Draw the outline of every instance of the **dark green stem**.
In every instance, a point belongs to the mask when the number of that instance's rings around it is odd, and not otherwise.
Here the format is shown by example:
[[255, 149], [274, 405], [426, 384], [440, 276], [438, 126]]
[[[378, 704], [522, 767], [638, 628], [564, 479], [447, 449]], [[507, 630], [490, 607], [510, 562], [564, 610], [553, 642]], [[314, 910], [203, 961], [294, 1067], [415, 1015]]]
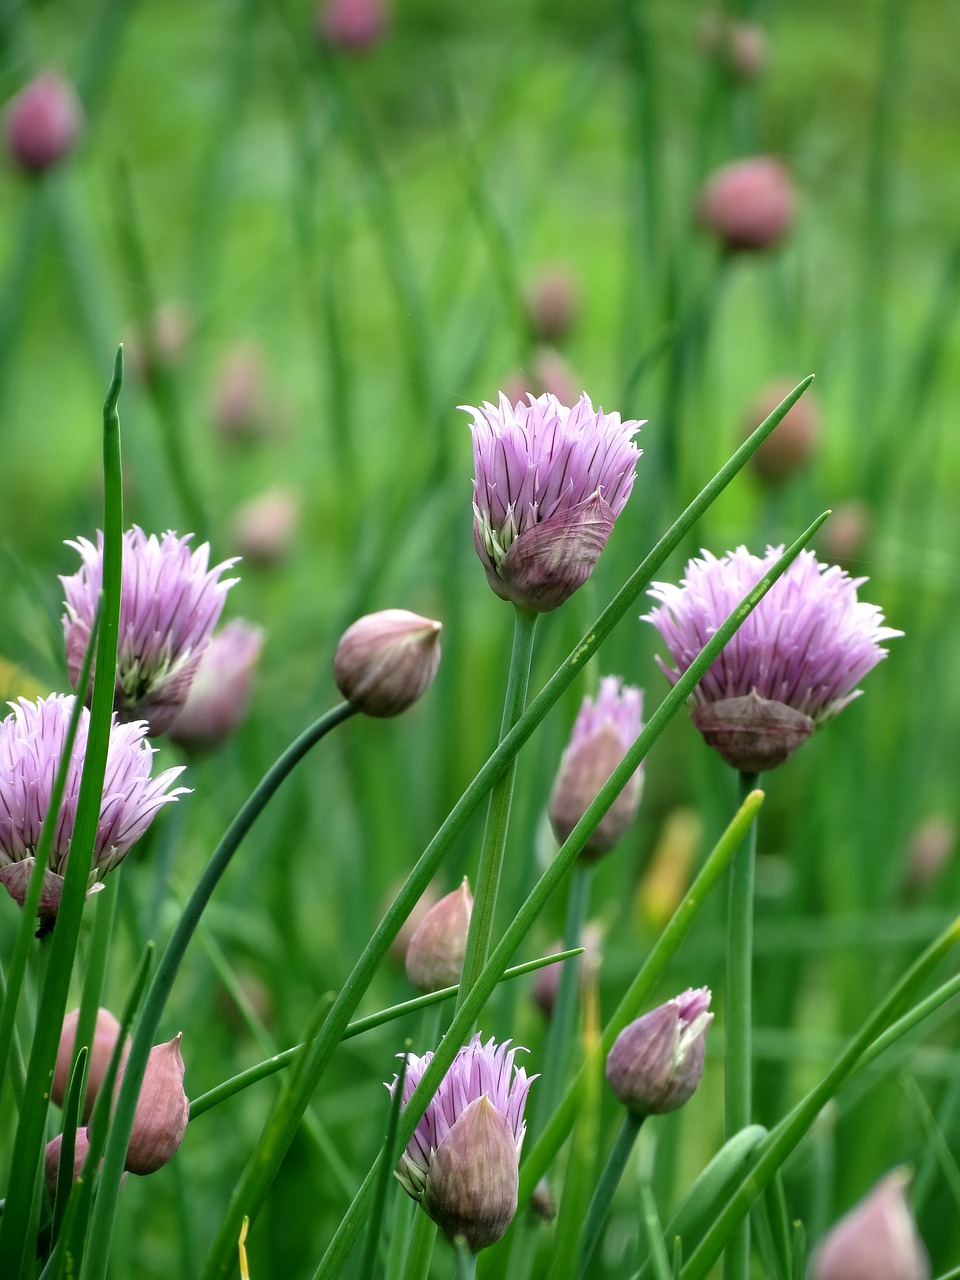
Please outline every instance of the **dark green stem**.
[[[477, 876], [477, 882], [457, 1005], [458, 1011], [464, 998], [476, 981], [488, 958], [496, 908], [517, 764], [515, 755], [504, 773], [491, 790]], [[501, 727], [500, 740], [504, 739], [524, 712], [538, 615], [516, 608], [513, 646]]]
[[591, 1199], [581, 1240], [580, 1262], [577, 1275], [579, 1280], [586, 1280], [591, 1273], [591, 1263], [612, 1203], [613, 1197], [622, 1177], [644, 1120], [644, 1116], [628, 1111], [610, 1152]]
[[[725, 1136], [727, 1141], [750, 1123], [752, 1106], [752, 970], [754, 891], [757, 824], [753, 820], [745, 839], [734, 855], [730, 867], [727, 931], [726, 982]], [[746, 1217], [731, 1238], [724, 1256], [724, 1280], [749, 1280], [750, 1220]], [[739, 798], [741, 803], [755, 787], [758, 774], [741, 772], [739, 776]]]

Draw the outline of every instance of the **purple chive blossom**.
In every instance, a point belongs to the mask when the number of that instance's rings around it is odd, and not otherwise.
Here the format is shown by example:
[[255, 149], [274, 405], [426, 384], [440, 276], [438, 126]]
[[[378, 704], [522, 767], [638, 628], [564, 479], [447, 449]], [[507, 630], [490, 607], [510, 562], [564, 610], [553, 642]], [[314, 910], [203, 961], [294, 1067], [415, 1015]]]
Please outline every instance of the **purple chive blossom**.
[[[518, 1164], [526, 1127], [522, 1116], [532, 1078], [513, 1064], [517, 1048], [509, 1048], [510, 1041], [498, 1046], [491, 1037], [484, 1045], [477, 1034], [461, 1049], [428, 1106], [399, 1162], [396, 1175], [404, 1188], [438, 1224], [450, 1242], [462, 1236], [474, 1253], [500, 1239], [516, 1212], [518, 1189]], [[432, 1051], [422, 1056], [408, 1055], [401, 1096], [405, 1106], [432, 1059]], [[393, 1094], [399, 1077], [388, 1087]]]
[[473, 416], [475, 544], [491, 586], [498, 596], [532, 612], [545, 612], [556, 608], [587, 581], [632, 490], [639, 450], [632, 439], [643, 423], [595, 410], [586, 394], [570, 409], [549, 393], [511, 405], [501, 392], [498, 405], [460, 406]]
[[[16, 901], [23, 905], [56, 772], [63, 751], [74, 700], [73, 696], [53, 695], [34, 703], [21, 698], [0, 726], [0, 880]], [[151, 778], [153, 750], [144, 740], [145, 723], [117, 724], [115, 718], [111, 730], [100, 814], [88, 883], [91, 891], [123, 859], [136, 841], [146, 832], [159, 808], [189, 789], [181, 786], [168, 790], [183, 768], [177, 766]], [[89, 726], [89, 711], [82, 710], [40, 901], [39, 916], [52, 919], [57, 913], [75, 821]]]
[[[694, 724], [733, 766], [754, 773], [781, 763], [819, 726], [834, 716], [859, 694], [858, 683], [886, 654], [880, 643], [903, 633], [884, 626], [880, 608], [857, 599], [857, 589], [866, 579], [853, 579], [839, 567], [820, 564], [812, 551], [803, 551], [747, 618], [694, 690]], [[764, 557], [755, 556], [742, 546], [719, 559], [704, 551], [701, 559], [690, 560], [681, 586], [655, 582], [648, 594], [661, 603], [644, 617], [660, 631], [676, 668], [657, 660], [669, 680], [674, 684], [728, 615], [782, 554], [783, 547], [769, 547]]]
[[[585, 698], [573, 727], [570, 740], [562, 759], [549, 804], [549, 817], [557, 840], [562, 843], [567, 839], [642, 729], [642, 690], [623, 684], [622, 678], [610, 676], [602, 679], [596, 699]], [[580, 855], [584, 860], [593, 860], [612, 849], [636, 818], [642, 787], [642, 770], [638, 769], [628, 781], [589, 838]]]
[[[120, 623], [115, 708], [121, 721], [146, 719], [151, 736], [166, 731], [186, 700], [198, 664], [220, 615], [227, 592], [237, 579], [220, 580], [220, 575], [237, 562], [234, 557], [208, 569], [209, 544], [190, 549], [190, 534], [182, 538], [169, 530], [159, 539], [135, 526], [123, 535]], [[76, 685], [93, 622], [102, 581], [103, 537], [99, 531], [96, 546], [83, 537], [67, 543], [79, 553], [84, 563], [74, 576], [60, 576], [66, 595], [64, 622], [68, 669], [72, 684]]]

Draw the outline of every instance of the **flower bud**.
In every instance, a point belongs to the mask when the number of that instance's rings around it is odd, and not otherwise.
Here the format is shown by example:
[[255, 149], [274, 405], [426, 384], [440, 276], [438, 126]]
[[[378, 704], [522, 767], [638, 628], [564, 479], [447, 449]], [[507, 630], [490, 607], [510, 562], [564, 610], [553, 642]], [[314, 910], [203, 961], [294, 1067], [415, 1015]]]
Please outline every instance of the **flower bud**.
[[528, 1214], [531, 1220], [536, 1223], [548, 1223], [554, 1221], [557, 1215], [558, 1208], [555, 1196], [545, 1175], [538, 1182], [532, 1193], [528, 1206]]
[[232, 540], [241, 556], [248, 560], [265, 567], [277, 563], [287, 554], [295, 538], [300, 515], [300, 503], [298, 495], [291, 489], [284, 487], [274, 487], [263, 492], [246, 503], [235, 513], [232, 523]]
[[507, 379], [503, 389], [505, 395], [513, 403], [545, 394], [552, 395], [562, 406], [572, 406], [580, 396], [576, 389], [576, 377], [564, 357], [552, 346], [541, 346], [534, 351], [527, 367], [518, 370]]
[[518, 1166], [517, 1147], [513, 1127], [485, 1093], [470, 1103], [456, 1121], [436, 1152], [427, 1176], [423, 1199], [424, 1207], [451, 1243], [461, 1236], [473, 1253], [494, 1244], [504, 1233], [515, 1215], [518, 1201]]
[[929, 1280], [930, 1263], [907, 1203], [905, 1192], [909, 1178], [905, 1170], [899, 1168], [888, 1175], [856, 1206], [831, 1229], [813, 1258], [812, 1280]]
[[[429, 911], [439, 900], [436, 885], [432, 881], [426, 888], [399, 929], [389, 949], [390, 958], [401, 965], [405, 964], [406, 954], [413, 936], [423, 919]], [[381, 903], [380, 915], [385, 914], [397, 896], [402, 885], [399, 881], [392, 888]]]
[[[81, 1116], [84, 1121], [88, 1120], [108, 1067], [121, 1030], [119, 1022], [106, 1008], [99, 1008], [87, 1063], [87, 1076]], [[65, 1015], [51, 1089], [52, 1100], [59, 1106], [63, 1106], [73, 1065], [76, 1033], [79, 1016], [79, 1008]], [[129, 1050], [129, 1038], [126, 1039], [122, 1052], [120, 1066], [124, 1066]]]
[[905, 871], [905, 890], [908, 897], [915, 898], [924, 892], [938, 877], [952, 857], [956, 848], [958, 833], [956, 823], [946, 814], [934, 814], [923, 821], [912, 833], [908, 844]]
[[715, 235], [727, 251], [759, 250], [774, 246], [787, 234], [793, 221], [796, 200], [793, 186], [785, 166], [773, 157], [759, 156], [728, 164], [717, 170], [706, 182], [697, 200], [696, 217], [701, 226]]
[[[151, 1049], [138, 1099], [124, 1167], [135, 1174], [144, 1175], [154, 1172], [172, 1158], [182, 1142], [189, 1116], [189, 1101], [183, 1088], [184, 1065], [180, 1050], [181, 1032], [170, 1041]], [[117, 1079], [116, 1093], [118, 1094], [123, 1075]]]
[[607, 1058], [606, 1075], [613, 1092], [630, 1111], [643, 1116], [668, 1112], [681, 1106], [695, 1093], [703, 1074], [705, 1055], [705, 1036], [714, 1016], [708, 1011], [711, 995], [708, 988], [689, 990], [632, 1022], [618, 1036]]
[[707, 743], [718, 751], [728, 764], [744, 773], [760, 773], [784, 763], [814, 731], [814, 721], [803, 713], [781, 702], [762, 698], [754, 691], [747, 695], [699, 705], [691, 712], [691, 719]]
[[263, 364], [260, 351], [255, 347], [244, 344], [232, 349], [227, 355], [219, 371], [213, 410], [213, 421], [218, 432], [225, 440], [252, 441], [265, 436], [269, 431]]
[[867, 551], [871, 536], [873, 521], [871, 509], [866, 502], [855, 499], [838, 504], [818, 535], [818, 545], [822, 545], [824, 553], [832, 561], [849, 569], [862, 560]]
[[[793, 405], [749, 460], [753, 470], [761, 480], [770, 485], [776, 485], [802, 469], [812, 460], [817, 447], [819, 432], [819, 412], [817, 400], [809, 388]], [[777, 381], [765, 388], [751, 406], [746, 418], [744, 436], [748, 435], [773, 412], [795, 386], [796, 381]]]
[[185, 703], [167, 732], [171, 739], [188, 752], [211, 750], [223, 744], [244, 720], [247, 711], [255, 667], [264, 640], [261, 629], [238, 618], [213, 635], [201, 658]]
[[714, 10], [703, 13], [698, 30], [698, 43], [704, 56], [714, 61], [739, 80], [746, 82], [754, 80], [765, 70], [768, 60], [767, 37], [762, 27], [755, 23], [742, 21]]
[[569, 333], [574, 324], [578, 307], [575, 284], [571, 273], [562, 267], [555, 266], [543, 272], [532, 284], [526, 298], [527, 312], [531, 330], [537, 341], [552, 344], [563, 340]]
[[[44, 1157], [44, 1175], [51, 1199], [55, 1199], [57, 1189], [60, 1158], [63, 1138], [62, 1132], [46, 1145]], [[75, 1142], [73, 1181], [77, 1180], [81, 1172], [90, 1147], [87, 1129], [84, 1127], [76, 1131]]]
[[188, 354], [193, 334], [193, 325], [185, 303], [178, 300], [168, 300], [158, 305], [148, 319], [145, 329], [130, 333], [125, 341], [125, 358], [132, 370], [142, 382], [149, 384], [165, 373], [169, 373], [183, 364]]
[[389, 609], [364, 616], [347, 629], [339, 642], [334, 658], [334, 677], [341, 694], [364, 714], [376, 717], [388, 717], [401, 713], [417, 701], [435, 677], [440, 661], [440, 623], [400, 609]]
[[10, 101], [6, 112], [5, 129], [7, 145], [12, 157], [24, 171], [40, 174], [62, 160], [74, 147], [83, 126], [83, 112], [71, 83], [55, 72], [46, 72], [35, 78]]
[[[582, 989], [588, 973], [594, 973], [599, 969], [602, 959], [602, 934], [598, 924], [591, 922], [582, 930], [580, 944], [584, 949], [581, 955], [547, 965], [537, 970], [532, 989], [533, 999], [546, 1017], [551, 1018], [559, 989], [562, 966], [572, 964], [578, 969], [578, 985]], [[548, 949], [547, 954], [563, 950], [563, 942], [558, 939]]]
[[424, 993], [430, 993], [459, 983], [465, 956], [468, 932], [473, 905], [473, 898], [466, 876], [460, 887], [442, 898], [427, 913], [413, 934], [407, 950], [405, 963], [407, 976], [412, 985]]
[[322, 42], [346, 52], [361, 52], [376, 45], [383, 37], [387, 28], [387, 16], [383, 0], [329, 0], [316, 12], [316, 34]]
[[[573, 728], [569, 745], [563, 756], [549, 803], [549, 817], [555, 836], [561, 844], [566, 840], [641, 731], [642, 692], [626, 685], [617, 676], [602, 679], [597, 699], [585, 699]], [[612, 849], [635, 819], [642, 789], [642, 773], [639, 768], [627, 782], [588, 839], [580, 855], [584, 861], [593, 861]]]

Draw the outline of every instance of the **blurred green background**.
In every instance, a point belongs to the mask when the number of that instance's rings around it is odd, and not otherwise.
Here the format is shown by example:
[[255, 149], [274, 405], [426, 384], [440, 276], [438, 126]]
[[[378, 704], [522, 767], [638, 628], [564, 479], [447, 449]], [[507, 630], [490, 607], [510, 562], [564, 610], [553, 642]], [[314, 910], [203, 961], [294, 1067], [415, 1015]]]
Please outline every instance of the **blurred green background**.
[[[761, 820], [756, 975], [759, 1120], [774, 1121], [955, 907], [960, 878], [954, 859], [960, 693], [957, 554], [960, 235], [956, 215], [959, 10], [919, 1], [747, 5], [766, 35], [765, 68], [749, 81], [703, 49], [701, 6], [688, 3], [394, 3], [381, 40], [352, 54], [318, 42], [311, 7], [294, 3], [20, 4], [7, 1], [0, 26], [0, 100], [50, 66], [74, 81], [86, 110], [85, 133], [68, 161], [38, 180], [0, 162], [0, 653], [6, 695], [66, 688], [57, 576], [77, 566], [63, 540], [99, 525], [100, 408], [118, 340], [127, 344], [122, 410], [127, 523], [209, 537], [215, 558], [246, 556], [227, 611], [261, 623], [268, 633], [251, 718], [221, 754], [189, 765], [190, 797], [166, 814], [126, 863], [109, 992], [118, 1003], [143, 938], [164, 935], [225, 823], [282, 746], [335, 696], [329, 661], [342, 628], [369, 609], [406, 607], [444, 621], [444, 664], [430, 695], [397, 723], [354, 722], [311, 758], [261, 821], [216, 898], [169, 1010], [168, 1035], [181, 1029], [191, 1097], [298, 1037], [318, 996], [343, 980], [395, 886], [495, 743], [509, 650], [510, 610], [488, 591], [471, 545], [469, 420], [459, 411], [523, 377], [533, 389], [544, 358], [526, 300], [545, 269], [567, 273], [576, 312], [555, 356], [573, 392], [647, 422], [636, 489], [590, 584], [541, 626], [533, 686], [539, 687], [664, 528], [741, 441], [754, 399], [769, 382], [815, 373], [820, 443], [807, 465], [773, 488], [746, 472], [711, 510], [684, 551], [790, 541], [822, 509], [854, 503], [862, 524], [843, 561], [905, 637], [865, 683], [865, 695], [774, 776]], [[919, 1225], [940, 1270], [960, 1259], [956, 1033], [952, 1018], [844, 1097], [787, 1168], [790, 1207], [813, 1240], [895, 1163], [913, 1162]], [[388, 1080], [413, 1021], [344, 1045], [250, 1241], [251, 1275], [309, 1276], [380, 1140]], [[593, 903], [606, 935], [600, 1003], [611, 1010], [662, 921], [649, 907], [650, 859], [678, 810], [697, 813], [701, 838], [674, 837], [668, 854], [680, 884], [732, 813], [735, 781], [680, 717], [651, 756], [639, 824], [599, 870]], [[121, 1206], [115, 1276], [195, 1276], [276, 1083], [260, 1085], [191, 1125], [179, 1158], [148, 1184], [130, 1178]], [[798, 217], [782, 247], [726, 258], [692, 219], [697, 190], [717, 164], [762, 152], [781, 156], [798, 186]], [[502, 914], [506, 920], [553, 847], [541, 814], [583, 688], [576, 688], [522, 755]], [[662, 1121], [642, 1151], [665, 1215], [720, 1141], [722, 996], [705, 1086], [685, 1110]], [[649, 709], [665, 691], [653, 629], [628, 620], [605, 647], [600, 666], [646, 688]], [[722, 895], [708, 905], [662, 992], [722, 982]], [[483, 1029], [530, 1045], [533, 1071], [544, 1029], [525, 980], [497, 995]], [[628, 1180], [616, 1205], [601, 1275], [627, 1275], [641, 1242]], [[909, 871], [918, 828], [938, 820], [945, 852], [933, 875]], [[441, 889], [474, 872], [479, 830], [476, 820], [450, 861]], [[409, 993], [400, 968], [378, 978], [370, 1009]], [[556, 902], [527, 954], [538, 954], [560, 933], [564, 903]], [[252, 532], [246, 504], [274, 491], [273, 505]], [[16, 926], [14, 907], [0, 902], [0, 948]], [[244, 412], [224, 409], [226, 377]], [[817, 546], [836, 555], [828, 521]]]

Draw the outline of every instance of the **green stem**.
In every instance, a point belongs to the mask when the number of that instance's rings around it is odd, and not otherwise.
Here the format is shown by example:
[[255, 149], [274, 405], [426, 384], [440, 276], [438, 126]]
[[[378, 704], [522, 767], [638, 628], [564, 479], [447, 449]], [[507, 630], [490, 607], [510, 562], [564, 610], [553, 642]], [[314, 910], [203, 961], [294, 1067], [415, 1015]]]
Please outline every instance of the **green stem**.
[[586, 1280], [591, 1273], [592, 1260], [611, 1206], [614, 1195], [623, 1175], [645, 1117], [627, 1110], [621, 1127], [612, 1147], [591, 1199], [581, 1239], [580, 1263], [577, 1274], [579, 1280]]
[[136, 1104], [153, 1038], [187, 947], [214, 890], [246, 834], [286, 777], [318, 741], [356, 712], [351, 704], [345, 701], [323, 715], [288, 747], [250, 795], [219, 843], [184, 909], [147, 993], [132, 1043], [105, 1151], [100, 1187], [91, 1222], [90, 1241], [82, 1274], [85, 1280], [103, 1280], [107, 1269], [109, 1249], [126, 1152]]
[[[757, 825], [755, 820], [731, 861], [727, 927], [726, 986], [725, 1136], [727, 1141], [750, 1123], [752, 1106], [752, 970], [754, 891]], [[750, 1220], [746, 1217], [730, 1240], [724, 1258], [724, 1280], [749, 1280]], [[739, 776], [739, 795], [741, 803], [755, 787], [758, 774], [741, 772]]]
[[[518, 758], [514, 756], [502, 776], [491, 790], [477, 876], [476, 888], [456, 1009], [460, 1008], [465, 997], [475, 983], [488, 958], [496, 908]], [[516, 607], [513, 645], [500, 736], [501, 743], [523, 714], [529, 681], [537, 615]]]
[[462, 1240], [458, 1240], [455, 1246], [455, 1280], [473, 1280], [476, 1275], [477, 1255], [471, 1252]]
[[415, 1216], [407, 1252], [404, 1273], [404, 1280], [425, 1280], [429, 1272], [436, 1235], [436, 1226], [423, 1209], [419, 1208]]
[[[543, 1057], [544, 1067], [536, 1094], [533, 1134], [538, 1135], [560, 1100], [574, 1029], [583, 962], [578, 960], [563, 965], [556, 997], [547, 1034]], [[593, 868], [591, 864], [577, 863], [571, 879], [564, 938], [564, 949], [578, 947], [588, 911]]]

